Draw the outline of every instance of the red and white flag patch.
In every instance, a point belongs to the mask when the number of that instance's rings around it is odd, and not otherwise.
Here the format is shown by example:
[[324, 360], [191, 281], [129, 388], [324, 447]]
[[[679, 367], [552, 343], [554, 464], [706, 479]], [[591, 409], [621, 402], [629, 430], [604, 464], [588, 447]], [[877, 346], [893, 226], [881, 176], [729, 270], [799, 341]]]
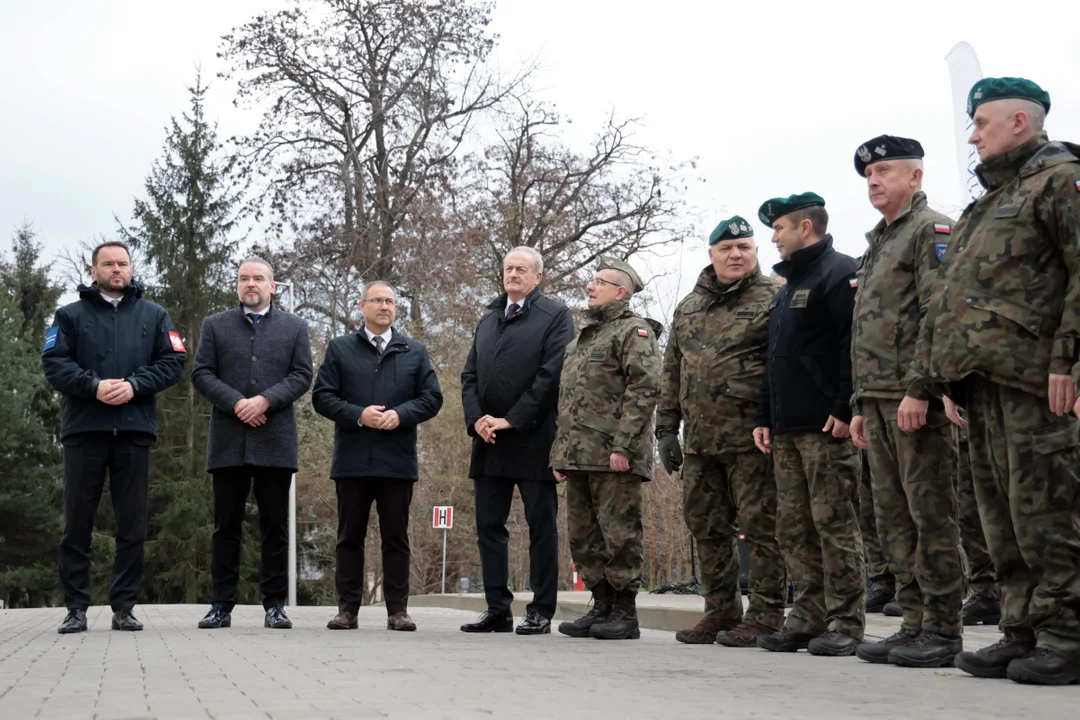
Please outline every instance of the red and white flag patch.
[[942, 234], [951, 234], [951, 228], [949, 225], [941, 223], [936, 223], [934, 226], [935, 233]]
[[173, 351], [186, 353], [186, 349], [178, 332], [174, 331], [169, 331], [168, 334]]
[[851, 278], [849, 281], [850, 287], [855, 288], [857, 288], [858, 284], [858, 279], [856, 278]]
[[1078, 192], [1080, 192], [1080, 180], [1076, 181], [1076, 187]]
[[647, 330], [643, 328], [638, 328], [637, 331], [638, 336], [646, 338], [650, 336]]

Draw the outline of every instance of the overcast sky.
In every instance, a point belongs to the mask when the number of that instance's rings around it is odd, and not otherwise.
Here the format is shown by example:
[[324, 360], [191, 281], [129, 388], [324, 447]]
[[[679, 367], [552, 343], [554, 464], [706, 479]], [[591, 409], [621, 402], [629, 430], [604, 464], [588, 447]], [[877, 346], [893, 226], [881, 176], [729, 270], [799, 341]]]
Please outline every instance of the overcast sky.
[[[1080, 3], [1063, 0], [1036, 3], [909, 0], [902, 3], [785, 2], [618, 2], [611, 0], [502, 0], [496, 5], [494, 29], [501, 37], [496, 60], [508, 70], [539, 52], [544, 68], [534, 84], [571, 119], [567, 139], [582, 148], [609, 110], [647, 118], [638, 140], [680, 158], [699, 157], [698, 175], [688, 199], [699, 231], [666, 259], [638, 258], [642, 275], [666, 273], [676, 282], [659, 284], [658, 297], [687, 291], [705, 262], [705, 238], [718, 221], [736, 212], [754, 221], [766, 269], [778, 259], [755, 212], [766, 198], [811, 190], [825, 197], [838, 249], [858, 256], [865, 245], [864, 234], [879, 219], [865, 196], [865, 182], [854, 173], [852, 156], [860, 143], [883, 132], [918, 138], [927, 152], [925, 188], [933, 205], [955, 216], [960, 204], [949, 80], [944, 55], [960, 40], [973, 45], [986, 76], [1017, 75], [1032, 78], [1050, 93], [1053, 105], [1047, 123], [1051, 138], [1080, 141]], [[215, 56], [220, 36], [274, 2], [250, 0], [187, 0], [182, 4], [127, 0], [1, 0], [0, 5], [0, 232], [32, 220], [50, 259], [82, 240], [115, 233], [114, 214], [126, 219], [154, 159], [160, 154], [166, 121], [187, 107], [186, 89], [199, 63], [210, 78], [221, 68]], [[251, 127], [257, 116], [231, 107], [231, 89], [219, 81], [212, 88], [207, 110], [224, 137]]]

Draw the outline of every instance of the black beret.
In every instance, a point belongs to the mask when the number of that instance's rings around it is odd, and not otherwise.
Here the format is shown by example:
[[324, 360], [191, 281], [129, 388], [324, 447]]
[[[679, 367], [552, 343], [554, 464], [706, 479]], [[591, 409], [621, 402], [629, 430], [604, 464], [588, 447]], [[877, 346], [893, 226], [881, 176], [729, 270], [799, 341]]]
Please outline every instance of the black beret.
[[856, 152], [854, 160], [856, 170], [860, 176], [866, 177], [866, 167], [879, 161], [905, 159], [921, 159], [925, 156], [920, 142], [912, 139], [888, 135], [881, 135], [870, 140], [861, 145]]

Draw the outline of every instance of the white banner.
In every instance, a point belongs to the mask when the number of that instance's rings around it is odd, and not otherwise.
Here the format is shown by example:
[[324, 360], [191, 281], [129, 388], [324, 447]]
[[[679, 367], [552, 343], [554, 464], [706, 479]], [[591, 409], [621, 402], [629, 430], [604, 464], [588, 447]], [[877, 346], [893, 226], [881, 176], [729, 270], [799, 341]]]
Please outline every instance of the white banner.
[[983, 77], [980, 65], [974, 49], [966, 42], [960, 42], [953, 47], [945, 57], [950, 75], [958, 173], [961, 205], [965, 206], [982, 194], [982, 189], [973, 172], [978, 162], [976, 149], [967, 142], [971, 132], [971, 123], [967, 113], [967, 103], [969, 91], [974, 84]]

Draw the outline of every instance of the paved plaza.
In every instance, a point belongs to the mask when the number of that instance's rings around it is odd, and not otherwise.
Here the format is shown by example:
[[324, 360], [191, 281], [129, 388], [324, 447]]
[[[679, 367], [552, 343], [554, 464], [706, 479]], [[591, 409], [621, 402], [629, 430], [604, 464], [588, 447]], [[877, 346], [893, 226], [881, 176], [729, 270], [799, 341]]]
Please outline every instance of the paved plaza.
[[[978, 680], [955, 670], [916, 670], [866, 664], [854, 658], [820, 658], [676, 643], [669, 631], [645, 630], [640, 641], [575, 640], [561, 636], [469, 635], [458, 631], [459, 624], [476, 618], [472, 611], [420, 606], [410, 612], [421, 628], [415, 634], [385, 631], [385, 609], [376, 607], [361, 610], [359, 631], [326, 631], [333, 608], [303, 607], [290, 610], [294, 631], [263, 630], [261, 607], [237, 607], [231, 629], [201, 632], [195, 626], [205, 607], [174, 605], [136, 608], [147, 629], [140, 633], [111, 632], [109, 608], [91, 608], [88, 633], [64, 636], [56, 633], [63, 609], [0, 610], [0, 719], [53, 718], [60, 720], [179, 718], [223, 719], [362, 718], [756, 718], [1020, 718], [1076, 718], [1080, 702], [1080, 688], [1023, 687], [1006, 680]], [[996, 629], [977, 628], [968, 635], [969, 648], [996, 640]], [[872, 615], [871, 633], [891, 632], [899, 621]]]

